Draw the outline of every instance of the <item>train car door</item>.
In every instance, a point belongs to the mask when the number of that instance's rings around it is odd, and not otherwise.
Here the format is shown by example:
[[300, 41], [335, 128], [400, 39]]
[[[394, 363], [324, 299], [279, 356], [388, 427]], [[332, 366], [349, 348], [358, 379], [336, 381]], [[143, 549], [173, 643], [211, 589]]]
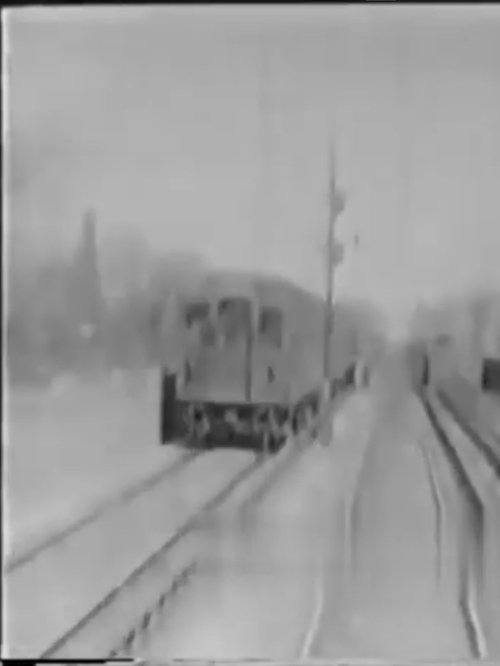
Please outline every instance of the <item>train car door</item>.
[[222, 337], [223, 359], [221, 357], [221, 365], [220, 370], [222, 374], [219, 379], [220, 384], [227, 394], [238, 400], [251, 401], [252, 397], [252, 363], [254, 344], [253, 326], [254, 312], [253, 300], [246, 297], [227, 297], [219, 301], [218, 308], [218, 324], [220, 333]]

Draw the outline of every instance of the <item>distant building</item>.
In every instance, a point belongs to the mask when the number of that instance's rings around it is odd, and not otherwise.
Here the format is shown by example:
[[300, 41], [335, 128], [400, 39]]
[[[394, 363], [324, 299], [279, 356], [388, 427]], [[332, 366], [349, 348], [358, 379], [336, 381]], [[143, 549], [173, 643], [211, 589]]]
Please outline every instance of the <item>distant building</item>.
[[500, 359], [500, 295], [496, 300], [491, 303], [491, 307], [484, 331], [482, 342], [483, 355], [488, 357]]

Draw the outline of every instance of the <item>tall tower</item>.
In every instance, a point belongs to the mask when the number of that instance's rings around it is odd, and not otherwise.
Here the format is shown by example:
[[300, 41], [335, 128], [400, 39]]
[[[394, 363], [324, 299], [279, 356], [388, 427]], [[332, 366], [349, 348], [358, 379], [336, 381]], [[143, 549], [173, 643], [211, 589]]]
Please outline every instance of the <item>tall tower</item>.
[[76, 275], [78, 322], [84, 335], [93, 337], [98, 331], [100, 322], [102, 306], [101, 282], [98, 261], [97, 238], [97, 221], [95, 209], [87, 209], [83, 216], [81, 240], [77, 249], [76, 266]]

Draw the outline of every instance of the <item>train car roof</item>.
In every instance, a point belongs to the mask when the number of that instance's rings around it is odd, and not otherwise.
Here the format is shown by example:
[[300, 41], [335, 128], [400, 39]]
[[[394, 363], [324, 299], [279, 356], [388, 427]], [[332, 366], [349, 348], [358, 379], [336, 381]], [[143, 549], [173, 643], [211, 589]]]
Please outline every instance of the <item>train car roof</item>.
[[256, 298], [264, 305], [273, 305], [286, 308], [296, 301], [297, 296], [321, 304], [321, 297], [282, 277], [271, 274], [230, 270], [213, 270], [206, 273], [203, 279], [196, 288], [190, 293], [189, 298], [200, 300], [207, 298], [237, 297]]

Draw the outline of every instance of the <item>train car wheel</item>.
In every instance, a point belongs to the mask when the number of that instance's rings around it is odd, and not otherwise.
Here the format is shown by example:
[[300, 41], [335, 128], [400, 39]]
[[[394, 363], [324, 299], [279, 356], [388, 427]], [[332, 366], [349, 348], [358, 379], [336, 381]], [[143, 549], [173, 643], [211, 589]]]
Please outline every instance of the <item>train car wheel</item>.
[[309, 404], [305, 409], [305, 428], [308, 435], [313, 438], [317, 437], [317, 420], [315, 416], [314, 404]]
[[178, 410], [176, 398], [176, 375], [167, 371], [163, 371], [161, 381], [160, 412], [160, 441], [161, 445], [173, 442], [177, 439], [178, 431]]
[[301, 434], [304, 429], [306, 424], [305, 421], [305, 416], [306, 414], [304, 405], [300, 405], [297, 407], [296, 416], [296, 429], [297, 434]]
[[300, 417], [299, 410], [295, 409], [292, 415], [291, 420], [291, 428], [292, 432], [295, 437], [299, 435], [300, 431]]
[[271, 450], [273, 454], [275, 454], [280, 451], [280, 449], [284, 446], [286, 442], [286, 438], [283, 436], [272, 437], [272, 448]]
[[423, 387], [425, 387], [429, 386], [430, 373], [429, 360], [427, 355], [425, 355], [423, 361], [422, 382], [421, 382]]
[[271, 452], [272, 441], [271, 434], [268, 429], [259, 436], [259, 441], [261, 452], [264, 457], [268, 457]]

